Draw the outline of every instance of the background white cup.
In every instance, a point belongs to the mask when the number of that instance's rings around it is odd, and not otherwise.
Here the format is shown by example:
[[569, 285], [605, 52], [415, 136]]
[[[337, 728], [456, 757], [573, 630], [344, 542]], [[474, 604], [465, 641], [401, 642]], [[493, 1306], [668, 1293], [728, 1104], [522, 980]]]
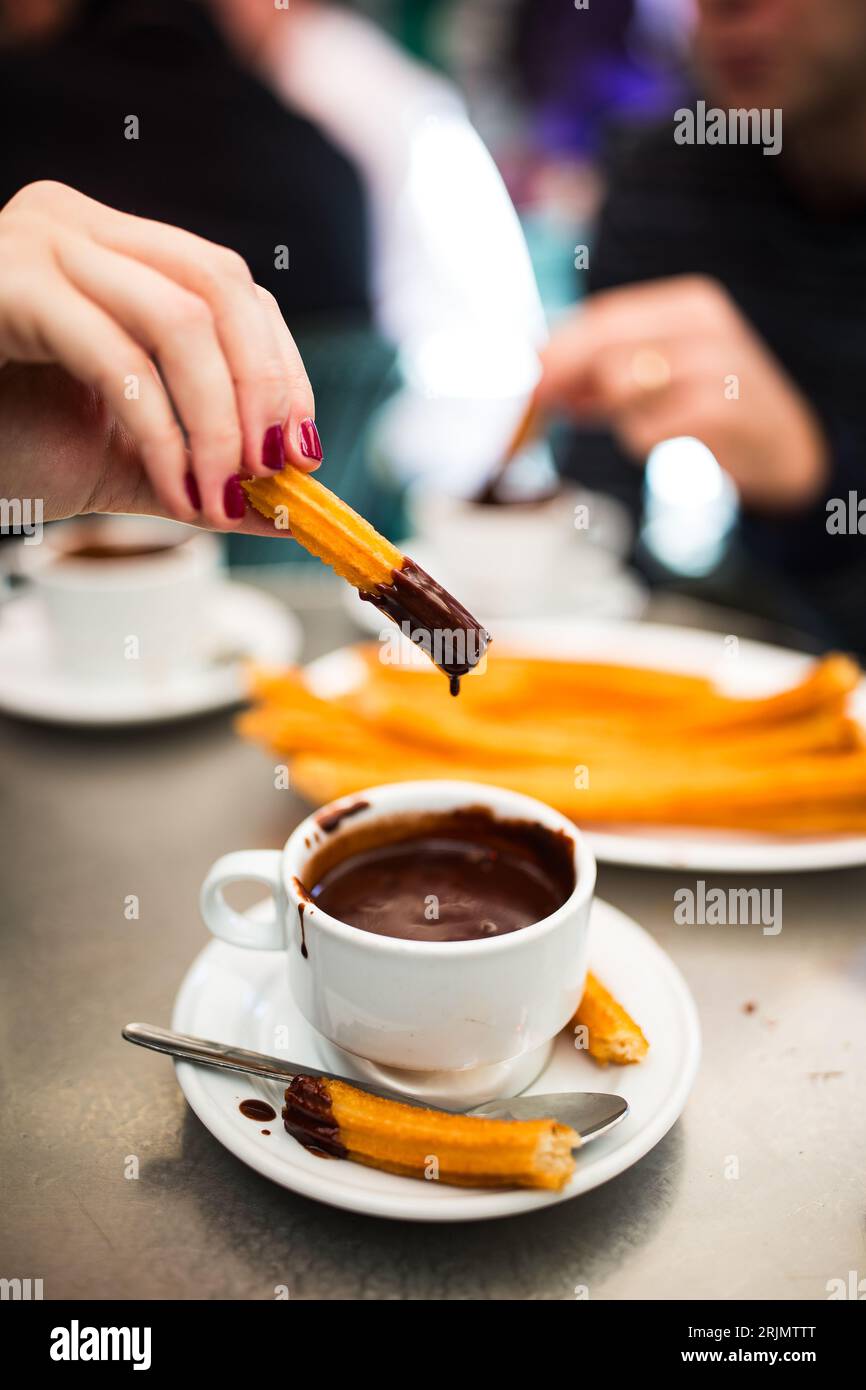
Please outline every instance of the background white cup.
[[[21, 570], [45, 606], [57, 668], [74, 679], [125, 684], [159, 683], [200, 666], [213, 642], [208, 619], [213, 602], [212, 589], [220, 567], [220, 547], [215, 537], [203, 531], [159, 518], [121, 516], [78, 520], [48, 528], [41, 544], [21, 551]], [[122, 547], [167, 547], [148, 554], [98, 560], [76, 558], [75, 549], [91, 544]]]
[[491, 621], [498, 616], [519, 617], [557, 611], [557, 605], [613, 578], [620, 570], [631, 539], [631, 527], [623, 508], [613, 500], [565, 486], [540, 501], [497, 506], [449, 495], [426, 484], [418, 484], [408, 494], [407, 505], [412, 536], [404, 541], [409, 554], [416, 537], [424, 543], [424, 564], [474, 612]]
[[[325, 808], [301, 822], [282, 850], [237, 851], [216, 861], [201, 888], [201, 916], [214, 935], [235, 946], [288, 951], [289, 989], [301, 1014], [331, 1047], [324, 1049], [328, 1066], [438, 1103], [468, 1106], [524, 1089], [546, 1064], [555, 1037], [574, 1014], [585, 986], [589, 916], [597, 871], [592, 853], [572, 823], [550, 807], [513, 791], [445, 779], [379, 786]], [[561, 908], [541, 922], [498, 937], [452, 942], [404, 940], [367, 932], [334, 919], [304, 897], [305, 872], [316, 852], [360, 828], [403, 814], [450, 811], [471, 806], [488, 808], [496, 818], [534, 822], [567, 835], [573, 844], [575, 888]], [[238, 880], [255, 880], [269, 887], [275, 907], [271, 922], [252, 921], [226, 904], [222, 889]], [[329, 832], [322, 823], [342, 807], [362, 801], [367, 805]]]

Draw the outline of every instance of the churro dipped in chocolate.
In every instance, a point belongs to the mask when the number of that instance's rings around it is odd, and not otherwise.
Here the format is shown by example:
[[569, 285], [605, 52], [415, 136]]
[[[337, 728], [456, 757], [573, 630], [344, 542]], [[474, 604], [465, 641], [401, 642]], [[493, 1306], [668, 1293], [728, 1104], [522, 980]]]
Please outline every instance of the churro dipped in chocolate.
[[489, 634], [459, 602], [348, 505], [311, 476], [289, 466], [272, 478], [255, 478], [242, 483], [252, 505], [264, 516], [284, 526], [306, 549], [325, 562], [406, 633], [448, 677], [452, 695], [459, 693], [460, 679], [480, 662], [489, 641]]
[[570, 1178], [575, 1168], [572, 1150], [580, 1145], [580, 1136], [572, 1129], [553, 1120], [513, 1121], [475, 1117], [416, 1107], [369, 1094], [339, 1080], [297, 1076], [288, 1086], [282, 1113], [286, 1131], [311, 1151], [320, 1155], [343, 1158], [392, 1173], [461, 1186], [492, 1188], [521, 1187], [560, 1190]]

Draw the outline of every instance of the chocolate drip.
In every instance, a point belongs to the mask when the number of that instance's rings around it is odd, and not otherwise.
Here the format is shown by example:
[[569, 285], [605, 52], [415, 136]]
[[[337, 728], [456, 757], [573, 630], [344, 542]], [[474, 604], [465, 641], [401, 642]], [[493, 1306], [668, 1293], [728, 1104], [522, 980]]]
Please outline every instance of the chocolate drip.
[[301, 954], [304, 959], [308, 959], [308, 952], [305, 934], [305, 908], [307, 904], [312, 903], [312, 899], [306, 888], [299, 878], [293, 877], [293, 883], [300, 899], [298, 910], [301, 935]]
[[379, 584], [375, 590], [360, 593], [362, 598], [370, 602], [400, 627], [415, 645], [419, 646], [449, 678], [451, 695], [459, 694], [460, 679], [476, 666], [484, 655], [490, 639], [489, 634], [461, 604], [407, 556], [403, 568], [393, 572], [391, 584]]
[[323, 1080], [301, 1075], [293, 1078], [285, 1092], [285, 1105], [281, 1113], [287, 1132], [312, 1152], [340, 1158], [346, 1157], [347, 1152], [340, 1140], [339, 1127], [334, 1116], [326, 1084]]
[[301, 902], [298, 907], [300, 927], [301, 929], [301, 954], [304, 959], [308, 959], [308, 950], [306, 945], [304, 919], [305, 903]]

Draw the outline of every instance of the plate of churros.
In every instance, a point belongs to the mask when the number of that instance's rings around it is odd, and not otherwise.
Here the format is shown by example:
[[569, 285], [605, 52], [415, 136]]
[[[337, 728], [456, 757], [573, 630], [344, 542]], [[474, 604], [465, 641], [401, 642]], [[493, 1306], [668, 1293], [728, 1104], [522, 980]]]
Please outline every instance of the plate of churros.
[[[663, 1138], [684, 1109], [699, 1064], [700, 1036], [694, 1001], [679, 971], [647, 932], [624, 914], [598, 899], [593, 902], [590, 931], [590, 972], [577, 1014], [556, 1040], [549, 1062], [525, 1094], [584, 1091], [623, 1096], [630, 1107], [625, 1119], [590, 1144], [560, 1153], [556, 1169], [533, 1155], [537, 1141], [545, 1139], [544, 1124], [481, 1119], [366, 1097], [348, 1084], [329, 1082], [332, 1113], [348, 1153], [335, 1158], [298, 1142], [288, 1118], [289, 1092], [282, 1083], [176, 1062], [177, 1079], [193, 1111], [217, 1139], [245, 1164], [287, 1189], [337, 1207], [393, 1219], [427, 1221], [480, 1220], [530, 1212], [591, 1190], [632, 1166]], [[214, 940], [199, 954], [184, 979], [175, 1004], [172, 1027], [182, 1033], [231, 1040], [232, 1044], [330, 1070], [330, 1053], [294, 1004], [287, 985], [284, 951], [247, 950]], [[246, 914], [253, 923], [267, 921], [269, 905], [260, 905]], [[443, 1156], [443, 1170], [431, 1181], [429, 1154]]]
[[457, 701], [428, 660], [386, 622], [380, 640], [339, 650], [302, 669], [254, 672], [251, 677], [252, 707], [240, 716], [239, 731], [287, 758], [295, 788], [315, 805], [384, 782], [447, 776], [501, 786], [535, 796], [577, 822], [600, 861], [689, 871], [780, 872], [826, 869], [866, 863], [866, 686], [856, 661], [835, 652], [819, 659], [733, 636], [647, 623], [554, 620], [499, 624], [486, 656], [464, 679]]
[[256, 479], [244, 485], [255, 508], [330, 566], [384, 617], [379, 642], [336, 651], [305, 670], [257, 671], [250, 676], [253, 707], [240, 718], [240, 732], [289, 759], [294, 787], [315, 805], [383, 783], [447, 777], [511, 789], [554, 807], [583, 828], [597, 857], [604, 861], [688, 871], [796, 871], [866, 864], [866, 685], [857, 662], [838, 652], [814, 658], [735, 637], [653, 624], [530, 619], [496, 626], [494, 635], [430, 575], [315, 479], [289, 468], [273, 479]]

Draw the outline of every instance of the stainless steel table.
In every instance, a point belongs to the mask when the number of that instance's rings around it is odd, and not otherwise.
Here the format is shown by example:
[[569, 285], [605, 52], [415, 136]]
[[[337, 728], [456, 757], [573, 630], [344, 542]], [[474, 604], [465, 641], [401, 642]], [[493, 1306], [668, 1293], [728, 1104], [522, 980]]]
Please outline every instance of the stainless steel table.
[[[746, 1297], [826, 1299], [828, 1280], [866, 1277], [863, 1173], [866, 1148], [865, 870], [709, 882], [717, 885], [783, 888], [784, 928], [775, 938], [753, 927], [674, 926], [673, 892], [690, 881], [682, 874], [601, 867], [599, 894], [641, 921], [678, 962], [697, 998], [704, 1034], [703, 1066], [684, 1116], [657, 1148], [624, 1175], [586, 1196], [529, 1217], [452, 1228], [392, 1223], [331, 1210], [269, 1184], [222, 1149], [185, 1106], [169, 1063], [122, 1043], [120, 1025], [133, 1018], [167, 1023], [179, 979], [206, 939], [196, 907], [199, 882], [214, 857], [234, 847], [279, 845], [303, 808], [275, 788], [271, 761], [233, 736], [230, 715], [147, 731], [89, 734], [0, 720], [2, 783], [3, 1202], [0, 1277], [43, 1278], [45, 1298], [270, 1299], [283, 1283], [294, 1299], [572, 1299], [581, 1284], [593, 1299]], [[304, 610], [310, 656], [352, 635], [330, 590], [323, 590]], [[725, 615], [698, 614], [698, 620], [747, 635], [747, 625]], [[695, 620], [680, 601], [656, 606], [655, 617]], [[124, 916], [125, 898], [141, 900], [138, 921]], [[139, 1159], [139, 1179], [124, 1176], [129, 1155]]]

